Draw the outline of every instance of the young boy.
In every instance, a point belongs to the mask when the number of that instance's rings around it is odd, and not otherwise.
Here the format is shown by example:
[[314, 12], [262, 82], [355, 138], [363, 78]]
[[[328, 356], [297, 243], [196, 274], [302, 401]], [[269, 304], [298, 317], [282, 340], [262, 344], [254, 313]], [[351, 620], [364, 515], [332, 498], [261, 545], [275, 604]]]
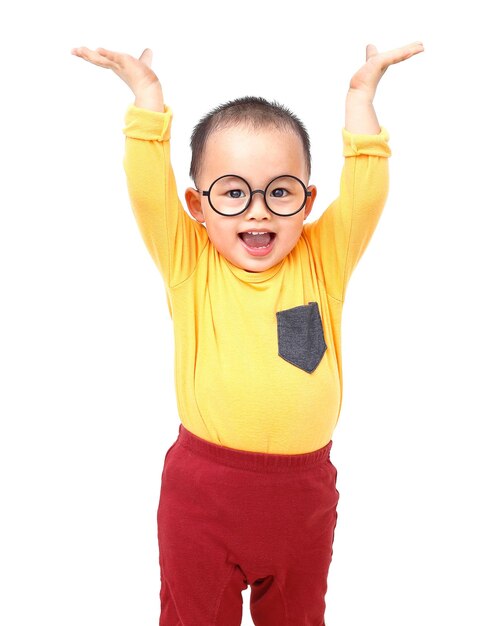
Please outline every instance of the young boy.
[[330, 460], [331, 438], [341, 409], [342, 383], [340, 325], [347, 284], [376, 227], [388, 194], [388, 132], [379, 125], [372, 104], [377, 85], [386, 68], [424, 50], [418, 42], [379, 55], [374, 45], [367, 45], [367, 63], [353, 76], [347, 96], [340, 195], [316, 221], [304, 224], [316, 197], [316, 186], [308, 184], [310, 173], [309, 137], [301, 121], [283, 106], [248, 96], [219, 106], [202, 119], [193, 131], [191, 174], [196, 188], [186, 189], [185, 198], [192, 220], [180, 203], [170, 160], [171, 109], [165, 105], [159, 80], [150, 68], [153, 53], [147, 48], [139, 58], [103, 49], [73, 48], [72, 53], [118, 74], [132, 89], [136, 102], [126, 112], [124, 167], [133, 211], [146, 245], [163, 278], [175, 335], [175, 382], [180, 420], [179, 435], [165, 456], [158, 516], [161, 580], [161, 626], [236, 626], [242, 622], [242, 590], [251, 585], [251, 614], [256, 626], [324, 626], [325, 598], [337, 513], [336, 469]]

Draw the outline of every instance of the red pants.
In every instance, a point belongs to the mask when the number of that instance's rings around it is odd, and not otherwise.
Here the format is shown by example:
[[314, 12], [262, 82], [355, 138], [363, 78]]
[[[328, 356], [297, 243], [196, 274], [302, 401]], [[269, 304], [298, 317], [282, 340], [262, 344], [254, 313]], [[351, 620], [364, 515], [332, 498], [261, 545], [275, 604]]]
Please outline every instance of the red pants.
[[256, 453], [216, 445], [192, 434], [180, 424], [178, 438], [168, 451], [165, 458], [157, 520], [161, 576], [161, 607], [160, 626], [240, 626], [242, 617], [242, 591], [250, 584], [250, 613], [256, 626], [325, 626], [324, 618], [328, 571], [332, 558], [339, 494], [336, 488], [337, 471], [330, 459], [331, 440], [325, 447], [310, 453], [291, 455]]

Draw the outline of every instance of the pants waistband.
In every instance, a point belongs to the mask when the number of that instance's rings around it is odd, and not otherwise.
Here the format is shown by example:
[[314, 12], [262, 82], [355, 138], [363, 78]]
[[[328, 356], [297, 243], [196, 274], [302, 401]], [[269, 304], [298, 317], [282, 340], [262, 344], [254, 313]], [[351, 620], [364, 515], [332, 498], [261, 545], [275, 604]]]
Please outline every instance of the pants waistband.
[[179, 429], [178, 443], [189, 450], [210, 460], [238, 468], [254, 470], [261, 470], [281, 472], [295, 471], [312, 467], [327, 461], [330, 457], [330, 452], [332, 445], [332, 439], [323, 448], [307, 453], [290, 455], [286, 454], [273, 454], [235, 449], [215, 444], [199, 437], [188, 431], [180, 422]]

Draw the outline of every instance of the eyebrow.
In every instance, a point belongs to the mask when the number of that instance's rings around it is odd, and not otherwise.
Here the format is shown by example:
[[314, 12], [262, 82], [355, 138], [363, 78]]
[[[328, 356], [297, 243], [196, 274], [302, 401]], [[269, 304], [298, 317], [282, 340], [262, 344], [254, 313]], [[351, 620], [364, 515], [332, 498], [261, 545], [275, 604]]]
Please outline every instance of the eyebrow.
[[[276, 178], [280, 178], [284, 176], [293, 176], [297, 177], [297, 175], [284, 172], [281, 173], [268, 178], [267, 182], [263, 184], [263, 189], [271, 182]], [[247, 181], [250, 186], [253, 187], [249, 181], [248, 177], [238, 174], [234, 173], [229, 173], [227, 174], [222, 174], [214, 179], [214, 181], [223, 176], [227, 176], [232, 177], [241, 178]], [[227, 183], [232, 185], [232, 181], [225, 181]], [[298, 178], [302, 179], [300, 176]]]

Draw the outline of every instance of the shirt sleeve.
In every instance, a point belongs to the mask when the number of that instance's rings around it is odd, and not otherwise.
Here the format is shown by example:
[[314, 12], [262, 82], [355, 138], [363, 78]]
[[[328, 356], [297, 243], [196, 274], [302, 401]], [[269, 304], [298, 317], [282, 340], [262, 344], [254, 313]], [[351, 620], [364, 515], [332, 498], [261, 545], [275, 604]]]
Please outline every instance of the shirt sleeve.
[[126, 111], [124, 132], [125, 136], [125, 150], [123, 164], [126, 175], [128, 191], [133, 212], [142, 237], [153, 260], [168, 287], [174, 287], [190, 276], [208, 239], [205, 227], [187, 214], [182, 205], [178, 196], [175, 178], [170, 159], [170, 136], [172, 116], [172, 109], [164, 104], [164, 112], [152, 111], [131, 104]]
[[388, 195], [389, 183], [388, 157], [392, 155], [388, 143], [390, 133], [381, 125], [379, 134], [354, 134], [342, 128], [344, 164], [340, 180], [340, 193], [317, 220], [304, 225], [304, 234], [309, 243], [313, 255], [318, 278], [325, 284], [328, 294], [339, 301], [344, 302], [347, 285], [350, 277], [366, 248], [378, 223]]

